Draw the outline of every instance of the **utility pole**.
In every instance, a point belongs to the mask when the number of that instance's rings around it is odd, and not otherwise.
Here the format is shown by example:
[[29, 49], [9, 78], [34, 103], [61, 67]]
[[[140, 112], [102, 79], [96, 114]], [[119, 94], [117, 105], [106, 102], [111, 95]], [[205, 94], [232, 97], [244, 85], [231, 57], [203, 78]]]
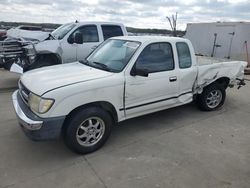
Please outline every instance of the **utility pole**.
[[172, 17], [167, 17], [169, 16], [165, 17], [168, 19], [170, 26], [172, 30], [172, 34], [175, 38], [177, 36], [177, 32], [175, 31], [177, 31], [176, 26], [177, 28], [177, 16], [178, 14], [177, 11], [175, 15], [172, 15]]

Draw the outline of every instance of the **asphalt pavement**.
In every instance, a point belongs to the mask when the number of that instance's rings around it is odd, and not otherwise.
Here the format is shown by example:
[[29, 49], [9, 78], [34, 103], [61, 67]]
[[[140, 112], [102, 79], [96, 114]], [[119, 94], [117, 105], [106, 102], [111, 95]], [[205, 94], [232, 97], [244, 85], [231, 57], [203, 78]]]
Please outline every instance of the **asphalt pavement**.
[[68, 150], [64, 145], [62, 140], [45, 142], [34, 142], [25, 137], [18, 125], [13, 109], [11, 99], [12, 90], [16, 88], [17, 74], [10, 79], [0, 79], [0, 86], [7, 85], [6, 81], [15, 85], [9, 90], [1, 90], [0, 96], [0, 188], [32, 188], [36, 187], [67, 188], [79, 187], [84, 188], [150, 188], [154, 187], [173, 188], [250, 188], [250, 182], [250, 87], [250, 83], [241, 89], [228, 89], [226, 102], [223, 108], [212, 112], [200, 112], [194, 104], [190, 104], [122, 122], [114, 128], [110, 138], [103, 148], [91, 154], [85, 155], [78, 155]]

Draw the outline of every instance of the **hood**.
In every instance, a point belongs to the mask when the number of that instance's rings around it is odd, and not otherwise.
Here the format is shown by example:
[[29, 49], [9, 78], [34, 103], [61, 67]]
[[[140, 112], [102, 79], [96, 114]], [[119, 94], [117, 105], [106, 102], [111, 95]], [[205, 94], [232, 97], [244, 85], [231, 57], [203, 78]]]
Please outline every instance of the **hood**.
[[42, 95], [46, 92], [50, 90], [51, 90], [65, 86], [82, 82], [98, 79], [110, 76], [114, 74], [114, 73], [109, 72], [93, 68], [82, 64], [78, 62], [74, 63], [70, 63], [61, 65], [58, 65], [42, 68], [24, 73], [21, 78], [21, 81], [27, 89], [36, 94], [41, 96]]
[[14, 28], [16, 29], [11, 29], [7, 31], [7, 36], [11, 38], [22, 38], [28, 41], [30, 40], [34, 40], [43, 41], [49, 37], [49, 32], [39, 31], [30, 31], [18, 29]]

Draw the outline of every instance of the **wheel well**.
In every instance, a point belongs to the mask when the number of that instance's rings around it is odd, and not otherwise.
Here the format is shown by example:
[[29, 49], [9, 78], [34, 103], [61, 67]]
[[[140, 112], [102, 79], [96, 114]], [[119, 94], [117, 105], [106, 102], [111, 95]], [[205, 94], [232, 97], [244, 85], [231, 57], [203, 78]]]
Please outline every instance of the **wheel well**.
[[59, 55], [52, 53], [48, 53], [50, 54], [39, 54], [37, 55], [37, 59], [41, 58], [46, 59], [48, 59], [52, 61], [53, 63], [53, 65], [61, 64], [62, 63], [61, 59]]
[[118, 122], [118, 116], [114, 106], [110, 103], [105, 101], [97, 101], [99, 102], [94, 102], [83, 105], [76, 108], [69, 113], [66, 117], [65, 122], [64, 120], [63, 130], [65, 130], [65, 128], [70, 117], [79, 111], [85, 108], [92, 107], [98, 107], [108, 112], [111, 116], [114, 122], [114, 123]]
[[218, 79], [213, 82], [214, 83], [216, 83], [222, 86], [226, 89], [228, 87], [230, 80], [228, 77], [222, 77]]

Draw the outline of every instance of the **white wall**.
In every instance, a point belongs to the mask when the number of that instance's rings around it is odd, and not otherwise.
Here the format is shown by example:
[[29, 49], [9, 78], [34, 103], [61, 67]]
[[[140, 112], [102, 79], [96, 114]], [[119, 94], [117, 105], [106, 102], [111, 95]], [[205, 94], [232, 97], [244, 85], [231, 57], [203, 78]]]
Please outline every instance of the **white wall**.
[[[223, 22], [221, 23], [207, 23], [187, 24], [187, 30], [186, 34], [184, 38], [190, 39], [193, 44], [196, 54], [200, 54], [208, 56], [211, 56], [213, 47], [214, 39], [215, 38], [214, 34], [217, 33], [217, 39], [216, 44], [221, 45], [221, 47], [215, 48], [214, 57], [223, 58], [227, 58], [229, 55], [231, 59], [242, 60], [246, 61], [246, 48], [245, 41], [248, 41], [248, 54], [250, 51], [250, 22]], [[233, 35], [229, 33], [236, 33]], [[230, 49], [230, 45], [231, 44], [231, 51]], [[232, 39], [232, 45], [231, 41]], [[250, 58], [250, 53], [249, 56]]]

